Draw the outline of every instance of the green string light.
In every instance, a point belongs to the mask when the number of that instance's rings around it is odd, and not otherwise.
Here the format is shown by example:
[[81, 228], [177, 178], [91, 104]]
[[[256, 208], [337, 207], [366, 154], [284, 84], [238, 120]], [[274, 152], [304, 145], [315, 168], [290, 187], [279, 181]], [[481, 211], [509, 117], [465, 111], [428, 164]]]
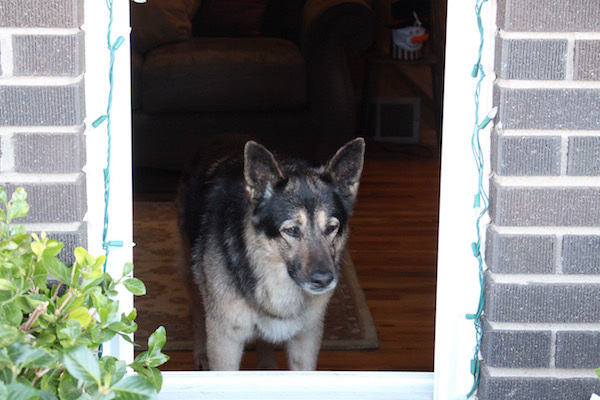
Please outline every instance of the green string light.
[[106, 4], [109, 11], [109, 19], [107, 33], [107, 42], [110, 58], [108, 75], [109, 81], [109, 90], [106, 110], [106, 114], [99, 117], [91, 124], [95, 128], [99, 127], [103, 122], [106, 122], [107, 142], [107, 151], [106, 166], [104, 170], [104, 219], [102, 239], [102, 246], [105, 252], [104, 272], [106, 272], [106, 268], [111, 247], [123, 247], [123, 242], [118, 240], [108, 241], [107, 238], [109, 223], [109, 211], [108, 211], [110, 195], [110, 182], [111, 174], [110, 170], [111, 162], [112, 137], [111, 130], [111, 114], [114, 84], [114, 65], [116, 52], [124, 42], [124, 37], [119, 35], [113, 44], [112, 39], [113, 9], [113, 0], [106, 0]]
[[473, 314], [467, 314], [466, 318], [473, 321], [476, 335], [476, 343], [470, 365], [470, 371], [473, 376], [473, 384], [466, 398], [470, 397], [476, 392], [480, 378], [480, 361], [479, 357], [483, 332], [481, 318], [483, 313], [485, 301], [485, 290], [483, 258], [481, 252], [481, 220], [487, 212], [489, 207], [489, 199], [484, 186], [484, 157], [480, 140], [480, 133], [494, 118], [497, 112], [497, 107], [493, 108], [480, 123], [479, 120], [479, 107], [481, 86], [485, 76], [481, 62], [484, 43], [484, 33], [481, 15], [481, 10], [486, 0], [476, 0], [475, 11], [480, 38], [477, 60], [471, 73], [472, 78], [478, 78], [475, 90], [474, 100], [475, 104], [475, 121], [471, 141], [471, 145], [478, 173], [477, 192], [474, 198], [474, 208], [480, 210], [475, 222], [476, 234], [476, 241], [471, 244], [471, 250], [478, 263], [478, 274], [480, 289], [477, 311]]
[[[106, 166], [103, 171], [104, 175], [104, 218], [102, 240], [102, 246], [105, 252], [105, 260], [103, 270], [105, 273], [111, 247], [123, 247], [123, 242], [119, 240], [108, 241], [107, 238], [109, 223], [109, 213], [108, 209], [110, 196], [110, 179], [111, 153], [112, 145], [111, 122], [111, 114], [114, 83], [114, 72], [115, 53], [123, 43], [125, 39], [122, 35], [118, 37], [113, 44], [112, 39], [113, 9], [113, 0], [106, 0], [106, 5], [109, 11], [109, 19], [107, 31], [107, 43], [110, 56], [108, 76], [109, 80], [109, 90], [106, 110], [106, 114], [99, 117], [92, 124], [93, 128], [98, 128], [102, 123], [106, 122], [107, 143], [107, 151]], [[101, 358], [103, 354], [103, 347], [101, 343], [98, 350], [98, 356]]]

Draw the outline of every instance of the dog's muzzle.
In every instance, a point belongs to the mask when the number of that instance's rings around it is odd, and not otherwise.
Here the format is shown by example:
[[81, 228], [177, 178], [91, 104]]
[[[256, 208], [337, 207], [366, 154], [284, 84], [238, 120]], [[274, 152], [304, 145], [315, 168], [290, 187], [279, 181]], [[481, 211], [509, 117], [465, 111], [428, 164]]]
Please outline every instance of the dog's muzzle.
[[302, 288], [306, 291], [312, 294], [320, 294], [334, 289], [337, 284], [337, 280], [334, 275], [331, 271], [322, 271], [318, 270], [311, 273], [309, 281], [302, 284]]

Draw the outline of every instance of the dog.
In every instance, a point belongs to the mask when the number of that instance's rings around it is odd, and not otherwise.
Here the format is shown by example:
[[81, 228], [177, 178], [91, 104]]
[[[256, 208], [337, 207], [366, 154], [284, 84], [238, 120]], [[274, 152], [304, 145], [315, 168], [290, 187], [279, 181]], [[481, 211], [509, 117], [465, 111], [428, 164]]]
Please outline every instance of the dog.
[[348, 236], [348, 223], [357, 194], [363, 166], [365, 143], [361, 137], [342, 146], [324, 166], [315, 167], [304, 161], [277, 157], [263, 146], [253, 141], [246, 142], [241, 155], [218, 160], [211, 165], [195, 165], [184, 174], [178, 192], [178, 217], [184, 251], [187, 256], [183, 273], [191, 301], [190, 306], [194, 340], [193, 356], [197, 369], [223, 370], [239, 370], [245, 344], [255, 342], [258, 354], [258, 368], [263, 369], [276, 368], [273, 345], [285, 344], [289, 369], [294, 370], [315, 370], [323, 332], [323, 323], [327, 305], [339, 279], [341, 260]]

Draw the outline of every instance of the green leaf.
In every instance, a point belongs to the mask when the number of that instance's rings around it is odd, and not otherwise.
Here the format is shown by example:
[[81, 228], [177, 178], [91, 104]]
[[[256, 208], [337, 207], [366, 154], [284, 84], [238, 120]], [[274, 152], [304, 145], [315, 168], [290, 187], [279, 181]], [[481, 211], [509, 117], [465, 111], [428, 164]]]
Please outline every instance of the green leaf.
[[105, 306], [99, 309], [97, 309], [98, 314], [102, 323], [108, 323], [114, 320], [118, 312], [118, 302], [114, 301], [112, 301]]
[[17, 288], [10, 280], [4, 279], [0, 279], [0, 290], [9, 291], [13, 291], [17, 290]]
[[86, 258], [88, 254], [87, 250], [81, 247], [78, 247], [74, 249], [74, 255], [76, 259], [76, 261], [78, 265], [83, 265], [85, 262]]
[[23, 315], [19, 307], [14, 303], [9, 303], [3, 305], [0, 311], [3, 319], [9, 324], [14, 326], [18, 326], [22, 323]]
[[73, 319], [66, 322], [64, 326], [57, 325], [57, 335], [60, 342], [63, 347], [72, 347], [75, 343], [76, 340], [81, 334], [82, 327], [77, 319]]
[[126, 276], [127, 275], [133, 271], [133, 263], [129, 262], [126, 262], [124, 265], [123, 272], [122, 276]]
[[85, 263], [81, 264], [81, 273], [84, 278], [89, 279], [95, 279], [101, 277], [103, 274], [103, 267], [105, 256], [102, 256], [95, 258], [88, 254], [85, 259]]
[[84, 294], [89, 295], [90, 295], [92, 291], [96, 288], [101, 285], [104, 280], [104, 274], [103, 273], [102, 275], [95, 279], [84, 279], [81, 283], [80, 289]]
[[131, 368], [139, 374], [147, 378], [153, 385], [157, 392], [160, 392], [162, 385], [163, 379], [160, 370], [153, 368], [146, 368], [138, 362], [134, 362], [128, 366], [132, 367]]
[[48, 240], [46, 244], [46, 248], [44, 254], [47, 255], [56, 257], [64, 247], [64, 244], [56, 240]]
[[127, 371], [126, 368], [127, 366], [125, 362], [126, 361], [118, 360], [114, 357], [108, 356], [104, 356], [99, 360], [103, 378], [103, 386], [111, 386], [122, 379], [125, 375]]
[[14, 343], [19, 340], [20, 336], [20, 332], [16, 327], [4, 324], [0, 324], [0, 348], [6, 347]]
[[148, 353], [153, 354], [160, 351], [166, 342], [166, 331], [164, 327], [160, 326], [155, 332], [150, 335], [148, 342]]
[[9, 221], [17, 218], [21, 218], [27, 215], [29, 210], [29, 206], [26, 201], [22, 200], [18, 200], [14, 201], [11, 200], [10, 204], [7, 211], [8, 211], [7, 216]]
[[86, 383], [94, 383], [100, 386], [100, 368], [97, 359], [89, 349], [83, 346], [79, 346], [66, 350], [64, 354], [64, 364], [70, 374], [75, 378]]
[[[38, 262], [35, 264], [34, 275], [33, 277], [35, 286], [41, 288], [47, 287], [48, 281], [48, 272], [45, 263], [41, 262]], [[56, 281], [51, 281], [54, 282]]]
[[595, 372], [599, 379], [600, 379], [600, 368], [599, 368], [595, 370]]
[[22, 187], [17, 187], [13, 193], [11, 197], [11, 202], [18, 201], [25, 201], [27, 197], [27, 194], [24, 188]]
[[65, 374], [60, 381], [58, 389], [58, 394], [61, 399], [77, 399], [83, 393], [78, 387], [77, 380], [69, 374]]
[[39, 240], [35, 240], [30, 243], [31, 249], [38, 259], [42, 258], [44, 250], [44, 245]]
[[139, 348], [139, 345], [134, 342], [129, 335], [120, 333], [118, 334], [126, 341], [134, 346], [138, 346]]
[[82, 328], [89, 324], [91, 320], [91, 316], [87, 307], [78, 307], [69, 313], [67, 320], [78, 320]]
[[152, 399], [156, 398], [157, 394], [153, 384], [147, 379], [139, 375], [137, 376], [129, 376], [125, 377], [110, 388], [116, 393], [115, 399], [132, 400]]
[[120, 321], [116, 321], [111, 323], [110, 323], [107, 328], [112, 331], [115, 332], [119, 332], [123, 330], [128, 328], [129, 325], [126, 324]]
[[136, 278], [130, 278], [123, 281], [123, 285], [133, 294], [138, 296], [146, 294], [146, 288], [143, 282], [140, 280]]
[[45, 350], [40, 348], [29, 347], [25, 353], [21, 355], [21, 366], [25, 368], [50, 368], [52, 364], [56, 361], [56, 357], [52, 354]]
[[71, 274], [68, 268], [58, 259], [52, 256], [44, 256], [43, 259], [44, 264], [47, 269], [49, 274], [54, 278], [60, 282], [69, 285], [71, 282]]
[[137, 311], [134, 307], [131, 312], [127, 315], [127, 319], [130, 321], [134, 321], [137, 316]]
[[8, 399], [13, 400], [36, 400], [39, 398], [38, 391], [31, 387], [21, 383], [15, 383], [7, 385]]

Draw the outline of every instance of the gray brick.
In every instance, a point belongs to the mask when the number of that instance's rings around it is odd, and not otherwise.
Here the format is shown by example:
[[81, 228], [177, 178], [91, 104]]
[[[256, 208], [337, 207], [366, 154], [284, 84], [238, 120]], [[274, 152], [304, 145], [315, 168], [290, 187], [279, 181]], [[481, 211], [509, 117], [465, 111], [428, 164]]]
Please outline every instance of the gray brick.
[[547, 368], [550, 366], [551, 354], [551, 331], [493, 330], [488, 323], [484, 328], [484, 334], [482, 340], [481, 354], [488, 366], [503, 368]]
[[496, 86], [494, 92], [495, 102], [499, 107], [500, 112], [498, 117], [505, 129], [543, 129], [566, 130], [600, 130], [600, 90], [592, 89], [516, 89], [500, 88]]
[[[600, 236], [574, 235], [566, 235], [563, 237], [562, 256], [562, 264], [563, 272], [569, 274], [600, 274]], [[599, 367], [600, 365], [600, 357], [599, 359]]]
[[6, 185], [7, 192], [12, 193], [19, 186], [23, 186], [27, 193], [27, 200], [30, 206], [30, 210], [27, 216], [19, 222], [31, 222], [43, 223], [66, 222], [78, 222], [82, 221], [87, 210], [85, 176], [84, 174], [80, 174], [79, 178], [74, 182], [34, 183], [11, 183]]
[[557, 333], [556, 338], [556, 355], [555, 364], [557, 368], [597, 368], [600, 364], [600, 332], [587, 331], [583, 332], [575, 331], [562, 331]]
[[490, 278], [486, 284], [487, 293], [486, 297], [485, 312], [489, 321], [502, 322], [555, 323], [563, 322], [578, 323], [595, 323], [600, 322], [600, 285], [588, 284], [545, 284], [541, 283], [519, 284], [495, 283]]
[[574, 66], [574, 80], [580, 80], [596, 81], [600, 80], [600, 41], [596, 40], [595, 41], [590, 40], [590, 41], [575, 41]]
[[596, 1], [584, 0], [543, 1], [535, 0], [498, 0], [497, 27], [508, 31], [539, 32], [592, 32], [597, 30], [600, 19], [600, 8]]
[[496, 41], [496, 71], [500, 78], [505, 79], [528, 80], [562, 80], [566, 77], [565, 72], [567, 48], [567, 40], [521, 40], [503, 39], [498, 37]]
[[83, 73], [84, 69], [84, 48], [83, 31], [73, 35], [17, 35], [13, 36], [13, 63], [14, 61], [13, 74], [16, 76], [77, 76]]
[[82, 133], [19, 133], [14, 135], [13, 139], [15, 155], [15, 171], [27, 173], [68, 173], [79, 172], [85, 164], [85, 142]]
[[490, 183], [490, 215], [494, 223], [499, 226], [600, 226], [600, 188], [593, 187], [521, 187], [501, 186], [493, 179]]
[[534, 378], [525, 376], [521, 377], [505, 377], [491, 376], [486, 371], [482, 374], [477, 396], [481, 400], [521, 400], [525, 399], [530, 400], [589, 400], [592, 393], [600, 393], [600, 380], [593, 378], [573, 378], [569, 379], [549, 378]]
[[85, 114], [84, 93], [83, 81], [77, 84], [65, 86], [0, 86], [0, 126], [37, 126], [52, 125], [57, 126], [82, 125]]
[[535, 176], [560, 175], [561, 169], [561, 138], [557, 136], [547, 137], [505, 136], [500, 136], [493, 142], [492, 152], [497, 153], [491, 168], [499, 175], [504, 176], [512, 175], [517, 176]]
[[588, 137], [576, 137], [569, 137], [567, 171], [567, 175], [590, 176], [595, 176], [600, 175], [600, 136]]
[[[50, 239], [57, 240], [64, 244], [64, 246], [58, 256], [65, 264], [69, 266], [73, 264], [75, 260], [74, 253], [75, 248], [80, 247], [88, 248], [87, 239], [87, 224], [83, 222], [77, 231], [46, 231], [47, 235]], [[39, 234], [41, 232], [35, 232]]]
[[2, 0], [0, 3], [0, 27], [38, 27], [61, 28], [74, 28], [83, 25], [83, 0]]
[[555, 272], [556, 259], [555, 255], [556, 241], [556, 237], [552, 235], [510, 235], [500, 234], [496, 231], [488, 228], [486, 238], [486, 263], [490, 271], [494, 273], [505, 274], [550, 274]]

